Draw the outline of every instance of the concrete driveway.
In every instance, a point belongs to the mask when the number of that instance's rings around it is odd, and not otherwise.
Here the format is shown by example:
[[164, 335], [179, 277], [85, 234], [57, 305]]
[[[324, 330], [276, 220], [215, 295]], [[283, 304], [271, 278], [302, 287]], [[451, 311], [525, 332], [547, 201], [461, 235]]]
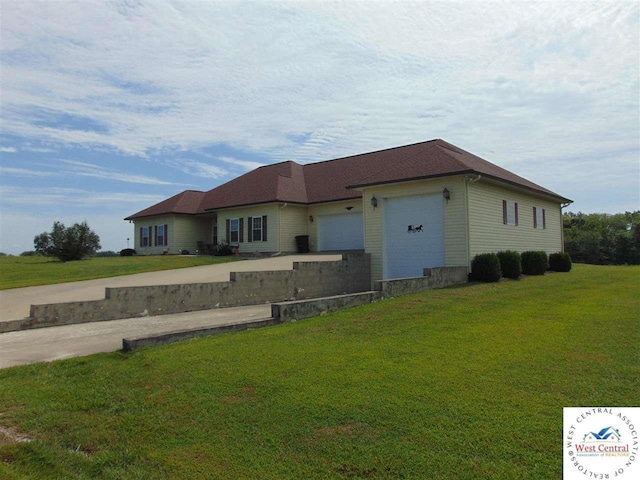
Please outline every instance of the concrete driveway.
[[271, 305], [260, 305], [256, 306], [239, 307], [139, 318], [135, 318], [44, 328], [0, 334], [0, 369], [17, 365], [56, 360], [102, 352], [116, 351], [122, 349], [122, 339], [124, 338], [227, 323], [242, 323], [271, 317]]
[[249, 259], [244, 261], [171, 270], [76, 282], [14, 289], [0, 291], [0, 321], [29, 317], [30, 304], [41, 304], [88, 300], [96, 300], [104, 298], [106, 287], [119, 287], [210, 282], [220, 282], [229, 281], [229, 272], [284, 270], [293, 269], [293, 262], [328, 261], [337, 261], [342, 259], [342, 254], [307, 254], [255, 259]]

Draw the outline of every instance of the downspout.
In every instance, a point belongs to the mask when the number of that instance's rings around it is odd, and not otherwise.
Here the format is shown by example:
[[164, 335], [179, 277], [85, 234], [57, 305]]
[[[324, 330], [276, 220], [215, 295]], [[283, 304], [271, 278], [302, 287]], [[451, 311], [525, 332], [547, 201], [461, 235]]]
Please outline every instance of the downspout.
[[281, 210], [287, 207], [288, 203], [286, 202], [278, 208], [277, 232], [277, 242], [279, 250], [278, 252], [273, 254], [272, 257], [280, 256], [282, 253], [282, 249], [281, 228]]
[[471, 251], [470, 246], [471, 246], [470, 231], [470, 219], [469, 204], [470, 206], [469, 197], [469, 192], [468, 185], [471, 183], [475, 183], [481, 179], [481, 175], [479, 173], [475, 178], [471, 175], [467, 175], [464, 177], [465, 187], [465, 197], [466, 205], [465, 209], [466, 217], [466, 239], [467, 261], [467, 267], [469, 272], [470, 270], [471, 260], [470, 255]]
[[560, 225], [561, 231], [561, 252], [564, 253], [565, 251], [565, 245], [564, 226], [563, 213], [563, 209], [569, 206], [569, 205], [574, 202], [568, 202], [568, 203], [560, 205], [560, 213], [561, 227]]

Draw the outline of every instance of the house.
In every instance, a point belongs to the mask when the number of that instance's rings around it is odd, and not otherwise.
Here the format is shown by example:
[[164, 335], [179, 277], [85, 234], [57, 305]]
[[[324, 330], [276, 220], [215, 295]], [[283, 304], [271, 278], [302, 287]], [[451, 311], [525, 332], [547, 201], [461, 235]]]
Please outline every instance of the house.
[[126, 218], [135, 223], [135, 244], [138, 254], [178, 253], [182, 250], [195, 251], [199, 243], [215, 244], [225, 241], [238, 246], [241, 254], [296, 252], [295, 236], [308, 235], [311, 251], [363, 250], [372, 256], [372, 280], [421, 276], [424, 267], [447, 266], [469, 266], [475, 254], [505, 250], [543, 250], [550, 254], [563, 250], [562, 209], [570, 200], [442, 140], [430, 141], [305, 165], [289, 161], [260, 167], [207, 192], [185, 191]]

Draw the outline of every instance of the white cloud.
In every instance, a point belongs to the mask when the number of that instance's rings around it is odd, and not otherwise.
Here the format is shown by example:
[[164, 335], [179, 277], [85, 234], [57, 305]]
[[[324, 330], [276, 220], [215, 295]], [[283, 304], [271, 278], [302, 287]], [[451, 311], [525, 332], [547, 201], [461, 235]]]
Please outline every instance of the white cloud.
[[3, 175], [31, 176], [40, 177], [58, 176], [59, 174], [54, 172], [40, 171], [28, 169], [8, 167], [0, 166], [0, 174]]
[[247, 171], [255, 169], [263, 166], [266, 164], [262, 163], [253, 161], [241, 160], [226, 156], [217, 157], [217, 159], [228, 164], [238, 166]]
[[133, 206], [142, 204], [146, 206], [154, 204], [166, 198], [161, 195], [141, 194], [129, 192], [100, 192], [71, 188], [31, 188], [11, 186], [0, 186], [0, 199], [2, 199], [3, 215], [5, 207], [9, 205], [16, 206], [34, 206], [50, 208], [65, 206], [70, 206], [91, 209], [98, 207], [102, 208], [106, 206], [113, 207], [114, 204], [129, 205]]
[[228, 174], [228, 171], [217, 166], [192, 160], [181, 160], [177, 161], [174, 161], [175, 166], [186, 173], [203, 178], [218, 179]]
[[[615, 174], [622, 185], [637, 184], [637, 170], [592, 161], [596, 157], [614, 158], [618, 151], [638, 152], [640, 136], [638, 2], [307, 2], [291, 3], [171, 2], [162, 0], [121, 4], [97, 2], [34, 2], [28, 0], [2, 4], [2, 130], [8, 134], [46, 142], [57, 149], [68, 145], [111, 149], [140, 157], [225, 144], [237, 150], [276, 160], [316, 161], [440, 137], [524, 175], [562, 164], [563, 178], [588, 168], [594, 175]], [[201, 178], [221, 178], [229, 173], [222, 164], [249, 169], [260, 164], [213, 154], [213, 163], [178, 160], [174, 167]], [[570, 196], [574, 186], [565, 182], [559, 192]], [[113, 173], [122, 181], [136, 181], [135, 177]], [[96, 177], [100, 170], [92, 169], [83, 174]]]
[[106, 180], [114, 180], [122, 182], [131, 183], [153, 185], [174, 185], [174, 183], [161, 180], [156, 178], [139, 175], [129, 174], [109, 169], [103, 167], [88, 163], [70, 160], [58, 160], [68, 166], [62, 170], [66, 174], [78, 176], [94, 177]]
[[17, 151], [18, 150], [14, 147], [0, 147], [0, 152], [5, 153], [16, 153]]

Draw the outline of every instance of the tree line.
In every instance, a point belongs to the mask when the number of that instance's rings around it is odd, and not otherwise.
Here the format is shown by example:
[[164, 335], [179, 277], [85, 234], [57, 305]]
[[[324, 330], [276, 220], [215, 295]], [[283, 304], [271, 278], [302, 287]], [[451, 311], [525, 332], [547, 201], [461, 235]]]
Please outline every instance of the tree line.
[[563, 222], [565, 251], [569, 253], [574, 262], [594, 264], [640, 264], [640, 209], [639, 211], [611, 214], [593, 213], [589, 214], [580, 212], [576, 213], [568, 212], [563, 215]]

